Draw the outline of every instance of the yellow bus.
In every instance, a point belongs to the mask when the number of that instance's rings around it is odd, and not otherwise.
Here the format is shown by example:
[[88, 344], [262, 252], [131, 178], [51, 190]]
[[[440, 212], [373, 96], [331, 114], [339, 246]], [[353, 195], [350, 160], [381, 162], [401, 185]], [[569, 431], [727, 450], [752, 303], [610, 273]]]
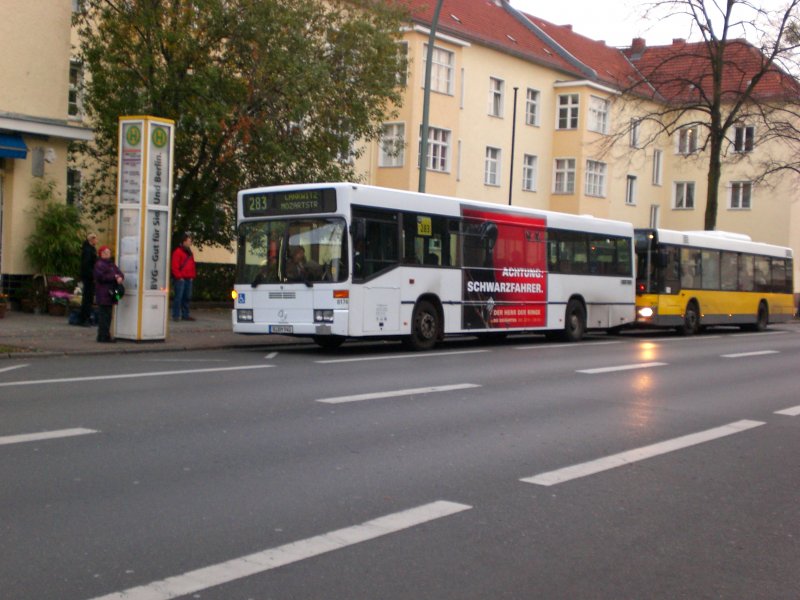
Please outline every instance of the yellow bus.
[[746, 235], [715, 231], [683, 232], [660, 229], [635, 229], [635, 244], [637, 268], [636, 291], [636, 326], [673, 327], [685, 335], [693, 335], [706, 325], [737, 325], [745, 329], [761, 331], [771, 324], [790, 320], [795, 312], [793, 292], [793, 256], [790, 248], [754, 242]]

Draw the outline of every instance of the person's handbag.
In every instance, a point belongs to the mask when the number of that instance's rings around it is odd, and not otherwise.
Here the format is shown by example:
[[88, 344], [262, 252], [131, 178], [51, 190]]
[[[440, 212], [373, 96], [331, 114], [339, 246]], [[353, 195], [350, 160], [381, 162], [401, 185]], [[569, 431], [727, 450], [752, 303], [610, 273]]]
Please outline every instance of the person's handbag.
[[120, 299], [124, 296], [125, 292], [124, 284], [117, 283], [109, 289], [109, 294], [111, 297], [113, 303], [118, 303]]

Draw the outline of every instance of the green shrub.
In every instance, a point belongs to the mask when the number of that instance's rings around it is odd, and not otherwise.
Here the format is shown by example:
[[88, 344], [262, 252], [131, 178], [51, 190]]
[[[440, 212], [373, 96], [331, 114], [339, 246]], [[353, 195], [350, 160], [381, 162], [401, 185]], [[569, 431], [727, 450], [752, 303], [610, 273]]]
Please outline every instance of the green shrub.
[[77, 277], [80, 270], [81, 247], [83, 236], [83, 228], [78, 210], [73, 206], [58, 202], [55, 198], [55, 181], [37, 180], [30, 195], [41, 203], [33, 211], [35, 225], [33, 233], [28, 237], [25, 253], [36, 272], [42, 273]]
[[192, 296], [194, 301], [217, 302], [223, 302], [230, 301], [230, 293], [233, 288], [235, 277], [235, 265], [231, 264], [207, 263], [197, 263], [197, 276], [193, 284]]

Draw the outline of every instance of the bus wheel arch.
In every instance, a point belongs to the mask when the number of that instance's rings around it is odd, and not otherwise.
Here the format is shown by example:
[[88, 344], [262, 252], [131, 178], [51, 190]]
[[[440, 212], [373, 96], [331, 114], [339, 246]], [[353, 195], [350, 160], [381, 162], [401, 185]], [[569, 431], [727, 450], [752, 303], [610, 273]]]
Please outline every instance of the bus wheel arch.
[[695, 297], [688, 301], [683, 317], [683, 324], [677, 328], [680, 334], [688, 336], [697, 334], [700, 329], [700, 309], [699, 304]]
[[572, 342], [576, 342], [581, 340], [586, 332], [587, 326], [587, 311], [585, 301], [581, 296], [575, 295], [570, 298], [567, 304], [565, 311], [564, 328], [560, 335], [565, 341]]
[[763, 331], [767, 329], [769, 322], [769, 306], [767, 300], [762, 298], [759, 303], [756, 315], [756, 322], [742, 327], [743, 330], [752, 331]]
[[443, 339], [444, 325], [443, 309], [440, 300], [434, 295], [425, 295], [418, 298], [412, 311], [411, 332], [404, 339], [405, 345], [414, 350], [428, 350], [433, 348], [439, 340]]

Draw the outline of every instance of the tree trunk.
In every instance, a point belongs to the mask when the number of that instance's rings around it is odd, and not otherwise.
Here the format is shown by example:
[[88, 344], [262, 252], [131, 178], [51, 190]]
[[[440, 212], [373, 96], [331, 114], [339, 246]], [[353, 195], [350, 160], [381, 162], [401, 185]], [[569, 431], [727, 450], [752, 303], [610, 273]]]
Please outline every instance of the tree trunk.
[[721, 158], [722, 140], [717, 136], [712, 134], [710, 145], [709, 166], [707, 178], [707, 198], [704, 222], [704, 229], [710, 231], [716, 228], [717, 215], [719, 202], [719, 191], [721, 176]]

